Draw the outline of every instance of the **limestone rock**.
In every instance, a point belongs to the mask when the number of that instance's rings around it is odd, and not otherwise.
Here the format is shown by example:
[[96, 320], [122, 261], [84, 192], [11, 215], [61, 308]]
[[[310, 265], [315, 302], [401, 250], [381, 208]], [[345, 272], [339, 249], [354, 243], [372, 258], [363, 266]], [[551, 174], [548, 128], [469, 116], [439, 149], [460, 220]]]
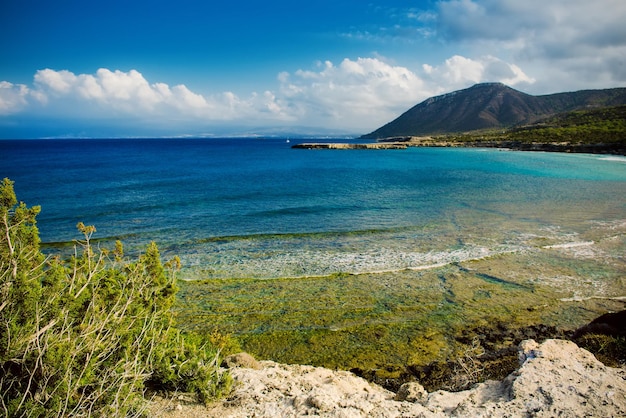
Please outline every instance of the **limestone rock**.
[[235, 367], [230, 371], [235, 381], [235, 389], [227, 399], [214, 405], [208, 409], [158, 412], [152, 416], [167, 417], [297, 417], [307, 415], [322, 417], [516, 417], [524, 416], [543, 417], [569, 417], [594, 416], [611, 417], [626, 416], [626, 369], [605, 367], [592, 354], [569, 341], [548, 340], [541, 344], [531, 341], [520, 343], [521, 367], [502, 381], [488, 381], [477, 385], [470, 390], [454, 393], [442, 391], [426, 394], [419, 384], [404, 385], [402, 391], [397, 395], [348, 372], [301, 365], [287, 365], [263, 361], [261, 369]]
[[533, 341], [527, 341], [520, 343], [520, 358], [523, 362], [522, 367], [501, 382], [485, 382], [470, 390], [453, 395], [442, 391], [429, 395], [428, 409], [444, 411], [448, 416], [461, 417], [481, 416], [487, 417], [533, 416], [537, 417], [626, 416], [626, 370], [606, 367], [587, 351], [576, 346], [573, 342], [560, 340], [548, 340], [540, 345]]
[[259, 370], [263, 367], [253, 356], [247, 353], [244, 352], [236, 354], [230, 355], [225, 358], [223, 362], [224, 365], [229, 368], [246, 368], [250, 369]]
[[409, 382], [403, 384], [396, 395], [395, 399], [398, 401], [402, 401], [422, 403], [428, 399], [428, 394], [422, 385], [416, 382]]

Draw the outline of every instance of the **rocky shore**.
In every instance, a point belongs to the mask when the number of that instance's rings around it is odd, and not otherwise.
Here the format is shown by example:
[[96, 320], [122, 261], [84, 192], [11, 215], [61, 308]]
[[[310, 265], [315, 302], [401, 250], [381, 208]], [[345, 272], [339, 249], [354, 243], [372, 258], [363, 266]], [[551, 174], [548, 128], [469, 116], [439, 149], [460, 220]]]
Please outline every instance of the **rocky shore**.
[[180, 396], [173, 399], [154, 399], [151, 406], [151, 417], [296, 417], [305, 415], [327, 417], [513, 417], [531, 416], [536, 417], [626, 416], [626, 369], [606, 367], [590, 353], [570, 341], [551, 339], [539, 344], [533, 340], [524, 340], [518, 347], [519, 368], [500, 381], [493, 380], [478, 384], [468, 390], [458, 392], [436, 391], [429, 393], [417, 382], [406, 382], [396, 394], [346, 371], [335, 371], [311, 366], [278, 364], [270, 361], [258, 362], [246, 355], [238, 355], [227, 360], [235, 383], [233, 392], [224, 400], [206, 407]]
[[375, 150], [388, 149], [406, 149], [410, 147], [446, 147], [450, 148], [461, 147], [488, 148], [497, 148], [522, 151], [535, 151], [603, 154], [626, 155], [626, 146], [621, 143], [585, 143], [559, 142], [529, 142], [509, 140], [480, 140], [462, 141], [443, 139], [435, 137], [408, 137], [394, 137], [381, 139], [374, 143], [304, 143], [293, 145], [292, 148], [297, 149], [371, 149]]
[[409, 137], [403, 142], [409, 146], [424, 147], [465, 147], [488, 148], [498, 148], [523, 151], [561, 152], [576, 153], [607, 154], [626, 155], [626, 147], [621, 143], [576, 143], [564, 141], [560, 142], [530, 142], [511, 140], [483, 140], [459, 141], [438, 139], [427, 137]]
[[400, 143], [393, 142], [389, 143], [304, 143], [293, 145], [292, 148], [297, 149], [337, 149], [341, 150], [356, 149], [406, 149], [409, 145], [405, 143]]

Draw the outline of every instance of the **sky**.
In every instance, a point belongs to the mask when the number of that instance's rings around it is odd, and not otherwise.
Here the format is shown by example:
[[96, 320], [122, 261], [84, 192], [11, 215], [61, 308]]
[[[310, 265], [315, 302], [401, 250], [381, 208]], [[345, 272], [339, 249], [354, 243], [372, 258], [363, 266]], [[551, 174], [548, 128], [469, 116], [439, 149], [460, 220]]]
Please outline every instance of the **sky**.
[[501, 82], [526, 93], [540, 95], [566, 91], [626, 87], [626, 0], [413, 0], [322, 0], [308, 1], [200, 0], [152, 1], [114, 0], [75, 1], [1, 0], [0, 5], [0, 138], [240, 135], [285, 132], [358, 135], [371, 132], [427, 98], [487, 82]]

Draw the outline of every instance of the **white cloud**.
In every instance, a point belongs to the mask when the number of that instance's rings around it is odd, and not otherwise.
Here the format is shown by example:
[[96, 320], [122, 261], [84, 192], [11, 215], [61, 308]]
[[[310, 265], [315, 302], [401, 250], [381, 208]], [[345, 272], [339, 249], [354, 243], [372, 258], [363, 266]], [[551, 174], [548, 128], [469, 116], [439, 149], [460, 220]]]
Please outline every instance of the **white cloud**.
[[459, 48], [505, 58], [525, 68], [526, 72], [538, 80], [534, 89], [539, 93], [587, 88], [613, 87], [626, 82], [626, 24], [626, 3], [622, 0], [603, 0], [599, 3], [586, 0], [485, 0], [453, 0], [439, 2], [437, 26], [440, 34], [447, 42], [455, 43]]
[[[515, 0], [451, 0], [438, 3], [438, 23], [440, 32], [449, 39], [465, 42], [481, 39], [506, 41], [520, 39], [525, 39], [536, 46], [552, 42], [567, 46], [573, 42], [591, 44], [600, 41], [599, 45], [604, 46], [614, 43], [624, 44], [626, 40], [623, 36], [626, 32], [623, 23], [626, 12], [626, 3], [621, 0], [603, 0], [599, 2], [591, 2], [587, 0], [526, 0], [522, 2]], [[561, 35], [557, 37], [545, 37], [545, 35]]]
[[426, 64], [423, 67], [424, 71], [430, 78], [433, 84], [439, 86], [444, 86], [448, 91], [460, 89], [472, 84], [489, 81], [500, 82], [515, 87], [520, 85], [525, 86], [532, 84], [536, 81], [527, 75], [517, 66], [513, 64], [507, 63], [493, 56], [486, 56], [476, 59], [472, 59], [456, 55], [446, 60], [442, 65], [436, 67]]
[[161, 83], [150, 85], [138, 71], [132, 70], [128, 72], [114, 71], [102, 68], [97, 71], [95, 75], [89, 74], [75, 74], [66, 70], [57, 71], [49, 69], [39, 70], [35, 75], [35, 85], [40, 92], [49, 98], [67, 97], [76, 99], [96, 102], [118, 110], [134, 113], [138, 111], [147, 109], [152, 110], [156, 106], [178, 98], [172, 94], [167, 86]]
[[281, 84], [280, 94], [291, 106], [301, 118], [337, 127], [342, 126], [354, 129], [366, 129], [379, 126], [389, 121], [419, 102], [434, 95], [466, 87], [476, 83], [491, 81], [499, 81], [512, 86], [529, 84], [535, 82], [518, 67], [491, 56], [472, 59], [456, 55], [439, 65], [423, 64], [421, 71], [414, 71], [402, 66], [391, 65], [377, 58], [359, 58], [355, 60], [344, 59], [338, 66], [329, 61], [318, 63], [317, 71], [309, 70], [298, 70], [294, 74], [282, 73], [278, 77]]
[[[529, 77], [537, 80], [529, 91], [536, 94], [593, 88], [606, 88], [626, 85], [626, 2], [622, 0], [604, 0], [597, 2], [585, 0], [442, 0], [434, 3], [433, 8], [425, 10], [414, 6], [404, 9], [404, 13], [397, 13], [396, 8], [389, 8], [387, 15], [395, 20], [387, 24], [387, 28], [396, 27], [391, 38], [389, 30], [370, 28], [370, 38], [389, 45], [401, 42], [406, 49], [411, 45], [425, 45], [436, 46], [452, 55], [459, 55], [481, 61], [478, 57], [493, 56], [514, 64]], [[468, 62], [466, 69], [471, 74], [455, 76], [472, 79], [471, 72], [480, 69], [472, 69]], [[522, 79], [521, 71], [515, 70]], [[448, 77], [455, 78], [451, 72]]]
[[26, 97], [28, 93], [28, 88], [24, 85], [16, 85], [6, 81], [0, 81], [0, 115], [5, 115], [17, 112], [23, 108], [27, 104]]
[[172, 91], [166, 96], [162, 98], [166, 101], [173, 98], [175, 106], [182, 111], [189, 110], [198, 110], [203, 111], [209, 109], [209, 104], [205, 98], [202, 95], [194, 93], [188, 89], [185, 85], [178, 85], [173, 87]]
[[318, 64], [317, 71], [307, 70], [299, 70], [292, 74], [284, 73], [279, 74], [280, 88], [279, 94], [298, 117], [319, 123], [323, 123], [328, 126], [357, 128], [386, 122], [400, 111], [413, 104], [423, 96], [425, 89], [423, 80], [415, 73], [405, 67], [390, 65], [376, 58], [359, 58], [355, 60], [344, 59], [338, 66], [329, 61]]
[[94, 74], [75, 74], [66, 70], [57, 71], [49, 69], [40, 70], [35, 75], [35, 90], [40, 97], [44, 97], [47, 101], [62, 100], [64, 104], [64, 112], [70, 114], [74, 112], [84, 114], [86, 105], [96, 105], [101, 117], [109, 115], [146, 118], [156, 118], [163, 117], [175, 120], [216, 121], [229, 121], [270, 115], [277, 120], [285, 120], [290, 117], [284, 111], [273, 93], [267, 92], [261, 95], [254, 93], [244, 99], [231, 92], [225, 92], [210, 96], [204, 96], [191, 90], [183, 84], [172, 86], [161, 82], [149, 83], [137, 69], [126, 72], [117, 70], [113, 71], [102, 68]]
[[[422, 79], [405, 67], [391, 66], [376, 58], [360, 58], [356, 60], [345, 59], [338, 66], [329, 61], [320, 64], [314, 70], [300, 69], [291, 74], [286, 72], [278, 74], [279, 88], [275, 91], [266, 90], [261, 94], [251, 93], [246, 99], [227, 91], [209, 96], [204, 96], [192, 91], [183, 84], [172, 86], [159, 82], [151, 83], [135, 70], [125, 71], [100, 69], [94, 74], [75, 74], [66, 70], [57, 71], [50, 69], [41, 70], [35, 73], [33, 91], [48, 103], [47, 109], [51, 112], [61, 112], [66, 116], [76, 115], [97, 117], [136, 117], [144, 119], [165, 117], [174, 120], [217, 121], [243, 121], [262, 124], [293, 123], [342, 127], [357, 127], [382, 122], [400, 110], [423, 96], [424, 88]], [[24, 93], [20, 97], [22, 107], [27, 106], [28, 94]], [[56, 101], [62, 102], [64, 106], [53, 106]], [[15, 96], [20, 91], [11, 85]]]
[[34, 79], [36, 84], [45, 88], [46, 87], [58, 94], [67, 94], [71, 91], [73, 86], [76, 82], [77, 78], [74, 74], [66, 70], [56, 71], [49, 69], [45, 69], [43, 70], [39, 70], [35, 75]]
[[485, 81], [501, 81], [510, 85], [533, 82], [517, 67], [490, 56], [472, 59], [456, 55], [438, 65], [425, 64], [419, 73], [403, 66], [392, 65], [379, 58], [344, 59], [337, 65], [329, 61], [319, 62], [316, 68], [279, 73], [277, 77], [278, 85], [276, 91], [267, 90], [260, 94], [253, 92], [246, 99], [228, 91], [207, 96], [192, 91], [183, 84], [171, 86], [161, 82], [150, 83], [140, 72], [100, 69], [94, 74], [75, 74], [66, 70], [43, 69], [35, 74], [33, 87], [0, 82], [0, 113], [28, 111], [28, 105], [41, 104], [37, 110], [59, 118], [112, 118], [150, 120], [161, 126], [168, 123], [179, 123], [181, 129], [186, 129], [185, 123], [206, 126], [214, 122], [265, 125], [292, 124], [340, 128], [363, 132], [385, 123], [415, 104], [433, 95]]

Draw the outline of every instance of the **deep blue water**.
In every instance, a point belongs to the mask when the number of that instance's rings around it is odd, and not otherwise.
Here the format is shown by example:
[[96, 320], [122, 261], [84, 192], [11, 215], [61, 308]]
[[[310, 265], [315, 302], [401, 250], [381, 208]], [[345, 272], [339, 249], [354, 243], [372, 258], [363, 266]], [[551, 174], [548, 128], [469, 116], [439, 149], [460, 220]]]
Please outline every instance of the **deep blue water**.
[[131, 250], [155, 240], [164, 254], [180, 254], [192, 277], [256, 276], [261, 277], [293, 276], [344, 271], [384, 270], [425, 265], [524, 246], [521, 236], [559, 230], [565, 235], [585, 232], [591, 222], [618, 222], [626, 219], [626, 158], [579, 154], [532, 153], [477, 149], [412, 148], [405, 150], [295, 150], [283, 139], [88, 139], [63, 140], [0, 141], [0, 176], [14, 180], [17, 197], [29, 205], [42, 205], [38, 223], [43, 243], [64, 243], [80, 237], [74, 227], [78, 221], [97, 226], [96, 239], [121, 239]]

